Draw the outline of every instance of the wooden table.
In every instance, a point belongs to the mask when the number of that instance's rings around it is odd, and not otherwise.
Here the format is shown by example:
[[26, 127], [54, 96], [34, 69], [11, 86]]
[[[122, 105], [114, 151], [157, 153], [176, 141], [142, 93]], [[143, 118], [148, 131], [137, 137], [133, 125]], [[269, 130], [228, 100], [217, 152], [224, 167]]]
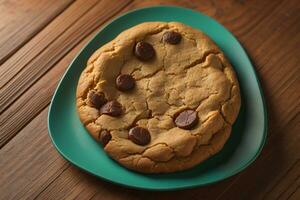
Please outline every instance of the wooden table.
[[[278, 199], [300, 199], [300, 129], [299, 125], [300, 63], [300, 2], [296, 0], [248, 0], [233, 1], [151, 0], [142, 1], [136, 0], [75, 0], [0, 0], [0, 86], [1, 90], [0, 101], [0, 199], [139, 199]], [[48, 136], [46, 120], [49, 102], [60, 78], [70, 62], [87, 41], [108, 21], [117, 16], [132, 9], [159, 4], [179, 5], [198, 10], [216, 19], [226, 27], [238, 38], [249, 54], [260, 77], [267, 103], [269, 115], [269, 127], [267, 143], [258, 159], [243, 172], [222, 182], [205, 187], [169, 192], [148, 192], [124, 188], [93, 177], [73, 166], [62, 158], [54, 148]]]

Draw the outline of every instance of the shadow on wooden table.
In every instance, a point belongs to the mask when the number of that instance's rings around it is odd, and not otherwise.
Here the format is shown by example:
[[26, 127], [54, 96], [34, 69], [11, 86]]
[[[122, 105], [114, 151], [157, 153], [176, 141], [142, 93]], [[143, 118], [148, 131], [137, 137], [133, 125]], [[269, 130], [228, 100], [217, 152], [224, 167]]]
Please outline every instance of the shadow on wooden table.
[[88, 186], [92, 187], [94, 191], [93, 197], [90, 199], [120, 199], [121, 196], [123, 200], [124, 199], [128, 199], [132, 200], [137, 199], [191, 199], [206, 198], [211, 197], [213, 192], [217, 190], [221, 190], [227, 186], [231, 181], [231, 179], [228, 179], [219, 183], [203, 187], [198, 187], [190, 189], [179, 190], [173, 191], [157, 191], [141, 190], [129, 188], [104, 181], [81, 170], [74, 166], [70, 167], [75, 169], [70, 171], [74, 172], [72, 175], [76, 176], [80, 175], [82, 179], [87, 181]]

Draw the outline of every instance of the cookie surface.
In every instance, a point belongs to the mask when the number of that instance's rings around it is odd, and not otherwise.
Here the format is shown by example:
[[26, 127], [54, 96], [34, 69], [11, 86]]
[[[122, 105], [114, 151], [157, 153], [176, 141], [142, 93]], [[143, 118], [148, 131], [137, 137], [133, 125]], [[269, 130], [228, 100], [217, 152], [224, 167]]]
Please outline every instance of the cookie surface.
[[164, 173], [178, 171], [190, 168], [205, 160], [221, 150], [231, 133], [231, 127], [237, 117], [240, 106], [240, 95], [238, 83], [233, 69], [219, 48], [203, 33], [188, 26], [175, 22], [146, 22], [138, 25], [123, 32], [113, 40], [100, 48], [91, 56], [78, 82], [76, 99], [78, 113], [82, 122], [91, 135], [103, 144], [104, 150], [115, 160], [127, 168], [146, 173]]

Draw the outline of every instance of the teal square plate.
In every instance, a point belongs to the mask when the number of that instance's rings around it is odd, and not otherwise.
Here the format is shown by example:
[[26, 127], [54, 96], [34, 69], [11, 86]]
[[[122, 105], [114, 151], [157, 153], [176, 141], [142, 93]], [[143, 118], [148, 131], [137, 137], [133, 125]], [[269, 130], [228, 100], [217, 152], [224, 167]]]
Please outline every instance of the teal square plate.
[[[266, 138], [267, 126], [267, 115], [263, 96], [259, 82], [254, 69], [246, 53], [236, 38], [225, 28], [213, 19], [205, 15], [195, 11], [179, 7], [160, 6], [144, 8], [130, 12], [112, 21], [99, 31], [93, 39], [83, 48], [70, 65], [60, 82], [51, 101], [48, 118], [48, 130], [53, 143], [56, 148], [62, 156], [76, 166], [96, 176], [108, 181], [127, 186], [136, 188], [154, 190], [172, 190], [207, 185], [224, 179], [234, 175], [243, 170], [254, 161], [261, 151]], [[224, 52], [234, 67], [238, 77], [241, 89], [242, 101], [242, 105], [238, 118], [233, 127], [232, 135], [221, 152], [192, 169], [181, 172], [167, 174], [147, 175], [130, 171], [116, 163], [107, 156], [100, 145], [89, 135], [81, 123], [77, 114], [75, 104], [75, 93], [78, 79], [82, 71], [85, 67], [88, 59], [94, 51], [117, 36], [120, 32], [133, 26], [146, 21], [178, 21], [200, 30], [204, 32], [212, 38]]]

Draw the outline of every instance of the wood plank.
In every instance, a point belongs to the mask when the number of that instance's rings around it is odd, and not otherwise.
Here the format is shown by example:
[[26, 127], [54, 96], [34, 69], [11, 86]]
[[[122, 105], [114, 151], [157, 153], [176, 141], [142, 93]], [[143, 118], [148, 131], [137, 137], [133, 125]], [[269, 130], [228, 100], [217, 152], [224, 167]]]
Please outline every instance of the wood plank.
[[[128, 199], [132, 200], [145, 198], [150, 199], [213, 199], [227, 186], [231, 179], [221, 182], [217, 184], [200, 188], [195, 188], [187, 190], [159, 192], [138, 190], [127, 188], [117, 185], [103, 181], [84, 172], [78, 169], [73, 166], [71, 166], [66, 170], [42, 192], [42, 193], [38, 195], [36, 199], [44, 199], [46, 198], [55, 199], [53, 198], [62, 199]], [[65, 185], [67, 186], [61, 189], [61, 185]]]
[[60, 174], [69, 166], [69, 163], [64, 160], [57, 152], [54, 148], [47, 134], [47, 128], [46, 124], [47, 114], [47, 108], [42, 113], [26, 127], [24, 128], [22, 132], [0, 151], [0, 196], [0, 200], [19, 199], [33, 199], [32, 195], [43, 190]]
[[[297, 55], [296, 46], [300, 44], [300, 26], [298, 22], [300, 20], [299, 9], [299, 4], [295, 1], [284, 1], [267, 16], [258, 25], [254, 27], [244, 40], [245, 36], [241, 36], [241, 40], [243, 40], [244, 44], [251, 53], [250, 55], [254, 58], [253, 60], [259, 72], [271, 117], [279, 123], [277, 117], [280, 113], [285, 115], [281, 116], [280, 120], [289, 121], [295, 108], [292, 106], [297, 106], [297, 99], [299, 99], [299, 93], [297, 93], [299, 86], [299, 77], [300, 69], [294, 66], [300, 65], [300, 59]], [[291, 91], [285, 98], [281, 93], [287, 89]], [[287, 102], [289, 102], [287, 107], [283, 108], [285, 106], [275, 106], [278, 105], [283, 105]], [[291, 99], [286, 97], [291, 95]], [[258, 42], [253, 42], [253, 39]]]
[[96, 30], [78, 45], [66, 56], [52, 69], [35, 84], [31, 87], [11, 106], [0, 116], [1, 134], [3, 131], [3, 140], [0, 140], [0, 147], [4, 145], [6, 141], [10, 141], [8, 137], [12, 137], [29, 122], [46, 107], [49, 105], [52, 96], [59, 80], [62, 75], [75, 56], [85, 44], [96, 32]]
[[[62, 66], [57, 68], [56, 71], [50, 73], [44, 78], [48, 79], [40, 82], [42, 83], [35, 85], [25, 92], [26, 93], [16, 100], [13, 105], [8, 108], [5, 112], [0, 115], [0, 127], [1, 125], [0, 135], [4, 134], [11, 138], [14, 135], [43, 109], [48, 105], [56, 85], [63, 72], [75, 56], [75, 52], [73, 52], [71, 57], [67, 56]], [[66, 31], [69, 27], [87, 12], [97, 3], [97, 0], [88, 0], [90, 1], [80, 0], [82, 1], [77, 1], [71, 6], [55, 20], [48, 25], [45, 29], [26, 45], [7, 62], [8, 69], [16, 69], [12, 66], [21, 66], [18, 62], [30, 62], [31, 59], [39, 54], [61, 34]], [[0, 139], [0, 147], [5, 144], [4, 135]], [[77, 53], [83, 45], [81, 42], [75, 50]], [[11, 70], [8, 74], [14, 74]], [[7, 77], [5, 73], [3, 78]], [[90, 34], [87, 38], [91, 38]]]
[[[53, 92], [59, 79], [68, 65], [74, 57], [86, 43], [97, 32], [94, 31], [62, 59], [56, 66], [48, 72], [48, 76], [45, 76], [41, 79], [32, 87], [28, 91], [19, 101], [25, 103], [19, 109], [25, 108], [22, 112], [26, 113], [33, 112], [36, 117], [27, 126], [23, 128], [19, 134], [0, 150], [0, 195], [0, 199], [12, 199], [27, 198], [32, 199], [42, 191], [64, 171], [69, 167], [69, 163], [62, 158], [54, 148], [48, 135], [47, 128], [47, 105], [49, 104], [51, 95]], [[21, 117], [19, 122], [11, 125], [11, 127], [23, 122]], [[39, 109], [35, 109], [32, 105], [36, 105]]]
[[[273, 133], [272, 129], [275, 129], [283, 123], [284, 124], [291, 120], [299, 110], [299, 95], [300, 82], [298, 74], [300, 74], [300, 68], [294, 66], [299, 66], [300, 64], [299, 52], [295, 51], [300, 44], [300, 24], [297, 22], [300, 20], [299, 5], [297, 1], [289, 0], [283, 2], [277, 7], [272, 9], [268, 16], [265, 16], [263, 20], [248, 33], [239, 37], [250, 54], [255, 65], [258, 70], [266, 99], [270, 118], [270, 122], [273, 122], [274, 126], [270, 126], [270, 133]], [[279, 105], [287, 105], [285, 106], [277, 106]]]
[[[286, 180], [286, 185], [280, 186], [286, 188], [292, 184], [294, 180], [282, 179], [288, 172], [291, 166], [293, 166], [300, 158], [299, 145], [300, 139], [300, 135], [295, 133], [299, 132], [300, 128], [300, 114], [294, 120], [284, 127], [279, 130], [273, 130], [277, 132], [274, 133], [265, 146], [262, 154], [257, 161], [241, 174], [240, 178], [225, 192], [218, 199], [227, 200], [236, 198], [238, 193], [240, 199], [262, 199], [265, 194], [270, 190], [278, 199], [280, 192], [275, 187], [277, 182], [280, 181]], [[299, 170], [294, 173], [299, 174]]]
[[281, 177], [280, 178], [275, 186], [269, 191], [267, 191], [263, 197], [263, 199], [271, 200], [274, 199], [280, 198], [285, 199], [289, 196], [294, 192], [296, 191], [297, 187], [300, 187], [300, 160], [297, 160], [290, 168], [287, 172], [286, 174], [285, 174]]
[[297, 171], [296, 172], [294, 175], [297, 177], [293, 177], [292, 181], [288, 181], [284, 180], [285, 183], [288, 182], [288, 184], [284, 186], [287, 188], [278, 196], [280, 200], [281, 199], [299, 199], [300, 195], [300, 191], [299, 193], [300, 187], [300, 172], [299, 174], [300, 169], [298, 165], [298, 168], [295, 169], [294, 166], [291, 173], [293, 173], [293, 171]]
[[298, 187], [297, 190], [288, 197], [289, 200], [299, 200], [300, 196], [300, 187]]
[[[293, 179], [286, 179], [285, 175], [300, 157], [298, 151], [294, 148], [295, 153], [288, 153], [286, 149], [293, 149], [290, 145], [284, 148], [285, 140], [292, 140], [293, 135], [287, 135], [287, 132], [293, 124], [295, 128], [291, 130], [293, 134], [299, 132], [299, 126], [294, 123], [299, 123], [299, 92], [300, 80], [298, 74], [300, 69], [294, 66], [299, 66], [300, 61], [295, 50], [300, 43], [300, 27], [298, 22], [300, 18], [299, 12], [299, 6], [296, 1], [286, 1], [276, 8], [248, 33], [240, 37], [244, 44], [251, 53], [255, 59], [255, 63], [259, 71], [267, 101], [269, 114], [269, 136], [277, 134], [282, 136], [273, 136], [280, 140], [275, 142], [271, 136], [272, 143], [263, 149], [268, 153], [272, 151], [267, 159], [262, 161], [260, 159], [255, 163], [255, 167], [249, 169], [241, 174], [240, 178], [227, 190], [218, 198], [222, 199], [234, 199], [236, 193], [241, 193], [240, 198], [245, 199], [260, 199], [264, 198], [271, 199], [275, 199], [280, 196], [280, 188], [287, 188], [293, 183]], [[264, 197], [265, 194], [270, 194], [275, 195], [269, 198], [268, 196]], [[254, 38], [257, 42], [251, 42]], [[294, 155], [290, 158], [286, 155]], [[281, 187], [275, 187], [278, 183]], [[260, 160], [262, 162], [257, 164]]]
[[74, 1], [68, 0], [63, 1], [57, 0], [50, 1], [46, 0], [24, 0], [20, 1], [12, 0], [2, 0], [0, 3], [0, 20], [1, 18], [0, 27], [0, 65], [11, 55], [15, 52], [24, 44], [29, 40], [37, 33], [41, 30], [53, 19], [58, 15]]
[[96, 0], [88, 0], [86, 1], [80, 0], [75, 2], [62, 13], [55, 19], [50, 23], [39, 33], [31, 40], [26, 44], [8, 60], [1, 66], [0, 71], [0, 89], [6, 84], [31, 61], [35, 57], [39, 55], [42, 52], [62, 34], [68, 29], [81, 17], [93, 7], [98, 1]]
[[[22, 94], [39, 79], [73, 48], [83, 39], [94, 30], [129, 3], [131, 1], [122, 1], [121, 4], [114, 1], [104, 0], [106, 1], [101, 1], [93, 6], [91, 10], [82, 16], [69, 28], [60, 35], [56, 36], [54, 33], [53, 37], [56, 37], [52, 43], [46, 45], [44, 50], [37, 54], [34, 52], [34, 56], [29, 63], [23, 62], [23, 60], [13, 60], [26, 67], [15, 76], [14, 76], [12, 80], [2, 88], [2, 94], [0, 97], [0, 110], [3, 112], [6, 108], [17, 100], [20, 96]], [[2, 146], [17, 133], [1, 129], [0, 132], [0, 146]], [[9, 119], [8, 115], [15, 114], [9, 110], [4, 119], [0, 121], [2, 127], [6, 124], [5, 120]], [[40, 37], [47, 35], [48, 31], [41, 32], [42, 36]], [[25, 125], [20, 123], [19, 128]]]
[[[129, 0], [120, 1], [114, 0], [113, 1], [107, 0], [103, 0], [94, 5], [91, 10], [78, 19], [71, 27], [67, 29], [60, 35], [56, 36], [55, 40], [50, 44], [47, 45], [45, 49], [36, 56], [35, 57], [31, 57], [31, 61], [29, 63], [21, 61], [17, 64], [21, 65], [22, 70], [17, 74], [16, 73], [9, 82], [3, 86], [2, 90], [2, 94], [0, 98], [0, 112], [4, 111], [7, 107], [13, 103], [19, 96], [43, 75], [68, 52], [85, 37], [111, 17], [117, 13], [125, 6], [131, 1]], [[6, 66], [6, 63], [2, 64]]]

